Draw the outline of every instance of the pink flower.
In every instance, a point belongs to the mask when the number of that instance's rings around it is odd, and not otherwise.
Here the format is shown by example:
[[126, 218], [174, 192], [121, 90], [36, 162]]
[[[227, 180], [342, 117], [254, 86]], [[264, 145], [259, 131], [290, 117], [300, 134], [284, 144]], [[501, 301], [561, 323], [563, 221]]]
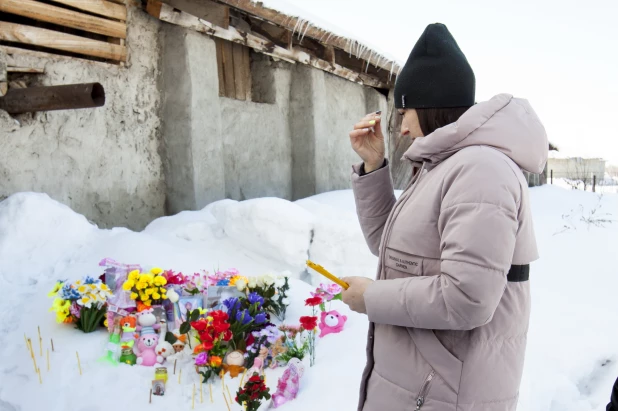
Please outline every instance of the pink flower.
[[199, 366], [203, 366], [207, 364], [208, 356], [206, 352], [202, 352], [196, 357], [195, 361], [195, 365]]
[[81, 307], [76, 303], [78, 302], [73, 302], [70, 307], [70, 312], [74, 317], [79, 318], [80, 318], [81, 311]]

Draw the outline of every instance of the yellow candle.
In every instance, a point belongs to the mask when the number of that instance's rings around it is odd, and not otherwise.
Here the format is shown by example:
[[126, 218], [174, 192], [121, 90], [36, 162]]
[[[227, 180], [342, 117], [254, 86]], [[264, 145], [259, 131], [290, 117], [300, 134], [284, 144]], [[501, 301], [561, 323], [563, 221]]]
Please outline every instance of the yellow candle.
[[193, 384], [192, 401], [192, 409], [196, 408], [195, 407], [195, 389], [196, 391], [195, 383]]
[[201, 378], [200, 381], [200, 403], [203, 403], [203, 382]]
[[82, 375], [82, 372], [80, 360], [78, 352], [76, 350], [76, 354], [78, 365], [80, 376]]
[[213, 403], [214, 403], [212, 392], [212, 383], [209, 383], [210, 399], [212, 404]]
[[178, 382], [179, 384], [181, 383], [181, 379], [182, 369], [180, 369], [179, 372]]

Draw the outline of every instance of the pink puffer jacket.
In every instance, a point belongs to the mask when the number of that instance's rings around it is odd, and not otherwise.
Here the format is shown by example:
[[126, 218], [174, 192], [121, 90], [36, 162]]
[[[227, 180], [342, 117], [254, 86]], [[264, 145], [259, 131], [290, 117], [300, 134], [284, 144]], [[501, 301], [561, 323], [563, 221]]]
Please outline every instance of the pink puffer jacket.
[[[388, 167], [359, 177], [359, 166], [355, 166], [352, 178], [359, 219], [367, 242], [372, 252], [380, 257], [377, 281], [367, 288], [365, 299], [370, 325], [367, 352], [367, 364], [361, 388], [358, 411], [515, 411], [523, 367], [530, 310], [530, 282], [520, 275], [529, 263], [538, 258], [527, 185], [521, 169], [541, 174], [547, 160], [548, 142], [544, 127], [527, 101], [501, 94], [468, 110], [458, 121], [416, 141], [403, 156], [422, 169], [396, 202]], [[513, 276], [506, 277], [512, 267], [521, 269]]]

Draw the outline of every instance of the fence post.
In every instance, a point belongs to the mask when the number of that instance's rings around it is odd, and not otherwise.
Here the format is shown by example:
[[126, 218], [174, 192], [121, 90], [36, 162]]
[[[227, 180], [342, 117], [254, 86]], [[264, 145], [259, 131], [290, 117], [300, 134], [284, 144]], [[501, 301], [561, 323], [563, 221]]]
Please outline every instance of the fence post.
[[596, 189], [596, 175], [593, 175], [593, 179], [592, 192], [594, 193]]
[[552, 186], [553, 184], [553, 170], [554, 169], [550, 170], [550, 179]]

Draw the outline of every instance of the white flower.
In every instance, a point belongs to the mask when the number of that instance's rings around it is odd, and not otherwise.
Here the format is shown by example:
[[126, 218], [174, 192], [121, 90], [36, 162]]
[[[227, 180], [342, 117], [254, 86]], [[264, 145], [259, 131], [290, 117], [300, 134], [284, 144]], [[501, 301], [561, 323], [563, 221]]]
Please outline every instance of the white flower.
[[167, 296], [170, 302], [174, 303], [178, 302], [180, 296], [176, 293], [174, 289], [170, 288], [167, 292]]
[[287, 298], [283, 298], [282, 301], [282, 302], [285, 306], [289, 306], [290, 304], [290, 299], [286, 297]]
[[257, 284], [257, 278], [255, 277], [251, 277], [249, 278], [248, 287], [251, 289], [256, 288]]
[[264, 283], [264, 276], [260, 276], [256, 278], [256, 283], [257, 287], [263, 287]]
[[78, 300], [77, 301], [78, 304], [85, 307], [89, 308], [92, 306], [93, 300], [88, 295], [84, 295]]
[[262, 281], [265, 284], [263, 285], [269, 286], [273, 285], [275, 283], [275, 279], [271, 274], [267, 274], [263, 276]]
[[275, 286], [276, 288], [280, 288], [284, 286], [285, 282], [285, 277], [280, 276], [279, 275], [275, 281]]
[[240, 279], [236, 281], [236, 285], [235, 283], [237, 289], [242, 292], [245, 288], [246, 287], [246, 283], [245, 280], [241, 279]]

